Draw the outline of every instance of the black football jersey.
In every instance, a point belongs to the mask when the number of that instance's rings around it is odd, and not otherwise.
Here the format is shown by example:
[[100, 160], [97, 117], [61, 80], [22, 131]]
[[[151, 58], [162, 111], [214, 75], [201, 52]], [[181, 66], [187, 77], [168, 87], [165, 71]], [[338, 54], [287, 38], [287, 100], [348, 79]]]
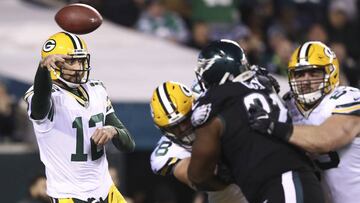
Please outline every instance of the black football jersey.
[[275, 116], [282, 122], [290, 122], [287, 111], [279, 97], [263, 85], [254, 77], [250, 82], [229, 82], [218, 86], [212, 87], [193, 105], [195, 109], [205, 105], [211, 104], [211, 108], [207, 119], [200, 126], [205, 124], [215, 117], [219, 117], [223, 122], [224, 129], [221, 139], [221, 161], [229, 166], [236, 183], [240, 186], [247, 198], [251, 201], [259, 190], [260, 186], [273, 177], [278, 176], [287, 171], [294, 170], [313, 170], [311, 162], [303, 152], [287, 143], [281, 141], [268, 135], [262, 135], [250, 128], [248, 108], [249, 109], [251, 103], [259, 103], [266, 111]]

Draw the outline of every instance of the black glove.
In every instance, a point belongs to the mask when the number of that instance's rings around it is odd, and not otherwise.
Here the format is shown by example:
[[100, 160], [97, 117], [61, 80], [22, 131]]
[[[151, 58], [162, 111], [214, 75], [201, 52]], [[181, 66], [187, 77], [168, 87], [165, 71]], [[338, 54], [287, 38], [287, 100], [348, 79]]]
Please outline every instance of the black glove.
[[292, 124], [284, 123], [279, 122], [271, 118], [269, 113], [264, 110], [259, 104], [251, 104], [249, 110], [249, 117], [250, 127], [254, 130], [262, 134], [270, 135], [284, 140], [287, 141], [289, 140], [291, 135], [292, 135], [293, 130], [293, 126]]
[[271, 135], [273, 134], [274, 126], [274, 122], [270, 119], [269, 115], [260, 105], [256, 104], [251, 104], [249, 110], [249, 115], [250, 113], [249, 119], [250, 125], [252, 129], [256, 131], [264, 134]]
[[[280, 86], [276, 79], [272, 76], [271, 76], [266, 68], [255, 65], [253, 65], [249, 68], [254, 71], [255, 71], [258, 76], [260, 76], [261, 82], [266, 84], [264, 84], [265, 86], [269, 85], [274, 88], [274, 89], [278, 94], [280, 91]], [[264, 78], [265, 76], [265, 80]], [[262, 76], [264, 77], [261, 77]]]
[[269, 74], [268, 73], [267, 78], [268, 78], [270, 82], [277, 94], [280, 92], [280, 86], [278, 82], [274, 77]]
[[256, 72], [258, 75], [262, 75], [267, 76], [269, 73], [267, 69], [263, 67], [261, 67], [257, 65], [254, 65], [250, 66], [250, 68], [251, 70]]

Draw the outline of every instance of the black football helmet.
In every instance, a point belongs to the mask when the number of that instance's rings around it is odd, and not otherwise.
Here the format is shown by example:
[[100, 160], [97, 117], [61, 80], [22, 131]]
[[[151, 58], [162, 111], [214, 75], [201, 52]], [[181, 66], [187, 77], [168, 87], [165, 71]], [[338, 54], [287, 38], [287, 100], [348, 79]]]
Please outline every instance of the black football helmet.
[[220, 39], [222, 40], [215, 41], [211, 43], [201, 51], [199, 55], [198, 60], [197, 68], [195, 69], [195, 73], [201, 87], [204, 90], [214, 85], [220, 85], [228, 81], [232, 81], [235, 77], [244, 72], [249, 70], [250, 65], [249, 64], [243, 50], [238, 43], [234, 41], [225, 39]]

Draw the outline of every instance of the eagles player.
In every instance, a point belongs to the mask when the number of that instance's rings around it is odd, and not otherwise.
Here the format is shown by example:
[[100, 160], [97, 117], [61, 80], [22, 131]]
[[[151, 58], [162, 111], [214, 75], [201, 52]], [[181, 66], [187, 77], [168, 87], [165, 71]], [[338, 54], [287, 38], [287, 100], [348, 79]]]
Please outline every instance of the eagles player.
[[62, 203], [89, 202], [124, 203], [124, 199], [113, 183], [108, 171], [108, 165], [104, 145], [111, 140], [120, 151], [130, 152], [134, 150], [135, 144], [129, 132], [116, 116], [102, 82], [97, 80], [89, 80], [90, 66], [90, 57], [84, 40], [70, 33], [62, 32], [53, 35], [44, 43], [41, 54], [42, 58], [36, 73], [33, 86], [27, 91], [24, 97], [28, 104], [28, 115], [33, 124], [39, 148], [41, 161], [45, 164], [47, 183], [47, 194], [51, 197], [53, 202]]
[[[345, 86], [339, 86], [339, 63], [333, 51], [323, 43], [318, 41], [310, 41], [303, 44], [294, 51], [289, 62], [289, 83], [292, 91], [287, 95], [286, 105], [289, 109], [294, 125], [286, 124], [275, 122], [270, 118], [266, 119], [265, 112], [257, 112], [258, 119], [254, 119], [253, 127], [258, 130], [266, 131], [273, 135], [302, 148], [314, 154], [321, 154], [316, 157], [316, 163], [324, 170], [323, 175], [325, 182], [325, 188], [329, 189], [330, 197], [334, 203], [352, 203], [359, 202], [360, 196], [360, 156], [360, 140], [359, 136], [360, 130], [360, 90], [356, 88]], [[275, 131], [279, 127], [288, 130], [281, 133]]]
[[[191, 110], [195, 95], [195, 94], [184, 85], [180, 83], [168, 81], [157, 87], [153, 93], [150, 104], [152, 116], [154, 123], [161, 131], [163, 135], [158, 142], [157, 146], [151, 154], [151, 166], [154, 173], [163, 176], [170, 176], [172, 175], [181, 182], [186, 184], [191, 187], [192, 186], [187, 176], [187, 170], [191, 155], [191, 145], [194, 139], [194, 134], [190, 119], [192, 110]], [[246, 200], [238, 186], [234, 184], [231, 184], [221, 191], [208, 192], [208, 199], [210, 203], [246, 203]]]
[[258, 103], [272, 115], [284, 123], [288, 120], [286, 109], [272, 89], [263, 79], [250, 70], [242, 49], [236, 42], [228, 40], [221, 40], [213, 42], [201, 51], [198, 60], [198, 66], [196, 72], [199, 82], [207, 89], [204, 95], [200, 97], [195, 105], [191, 120], [194, 127], [196, 136], [192, 148], [192, 154], [188, 171], [188, 176], [191, 182], [199, 189], [212, 189], [221, 188], [221, 184], [213, 174], [217, 162], [220, 158], [230, 169], [237, 185], [241, 188], [246, 198], [250, 202], [287, 203], [306, 202], [324, 202], [323, 195], [320, 184], [314, 173], [313, 165], [304, 152], [290, 145], [268, 136], [264, 136], [250, 129], [249, 114], [250, 104]]

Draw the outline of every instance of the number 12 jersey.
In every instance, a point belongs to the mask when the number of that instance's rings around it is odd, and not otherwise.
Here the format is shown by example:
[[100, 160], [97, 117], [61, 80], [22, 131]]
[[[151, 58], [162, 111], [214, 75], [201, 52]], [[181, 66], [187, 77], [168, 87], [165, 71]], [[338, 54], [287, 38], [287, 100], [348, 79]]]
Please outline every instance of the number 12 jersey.
[[105, 152], [105, 148], [97, 146], [91, 141], [91, 137], [96, 129], [96, 128], [104, 126], [106, 115], [114, 111], [109, 100], [105, 89], [101, 82], [92, 80], [80, 86], [78, 90], [82, 92], [83, 98], [82, 98], [54, 84], [53, 83], [51, 97], [51, 106], [48, 114], [43, 120], [37, 120], [31, 119], [31, 103], [33, 95], [33, 87], [30, 88], [25, 95], [25, 99], [29, 105], [28, 112], [33, 124], [40, 152], [40, 159], [45, 165], [47, 181], [47, 192], [51, 197], [58, 198], [70, 197], [85, 200], [90, 197], [101, 197], [105, 199], [113, 182], [108, 171], [108, 164]]

